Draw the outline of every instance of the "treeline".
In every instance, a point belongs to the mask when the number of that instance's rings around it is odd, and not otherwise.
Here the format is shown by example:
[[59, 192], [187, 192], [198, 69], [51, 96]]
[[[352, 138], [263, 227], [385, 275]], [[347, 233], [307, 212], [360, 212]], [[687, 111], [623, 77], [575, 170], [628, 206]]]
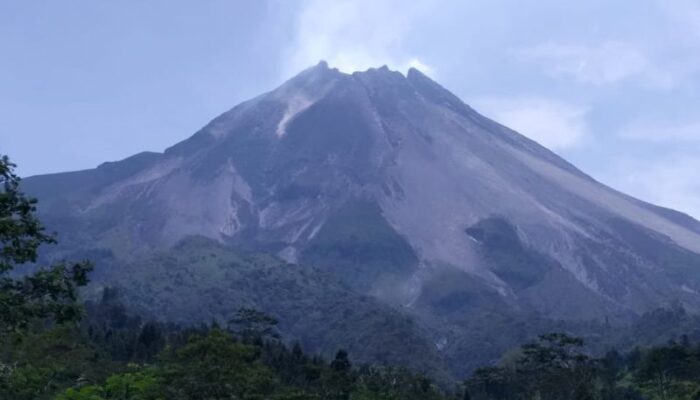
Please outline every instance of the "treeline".
[[0, 349], [0, 399], [121, 400], [191, 399], [302, 399], [375, 400], [394, 399], [457, 400], [470, 399], [517, 400], [546, 399], [551, 400], [700, 399], [700, 346], [683, 339], [663, 346], [634, 350], [623, 355], [613, 350], [600, 359], [587, 354], [582, 340], [565, 334], [547, 334], [506, 354], [498, 365], [477, 369], [466, 381], [446, 387], [438, 385], [428, 377], [399, 367], [360, 365], [353, 365], [352, 356], [341, 350], [330, 361], [304, 352], [299, 343], [285, 344], [278, 335], [275, 319], [256, 310], [240, 309], [225, 326], [215, 325], [186, 328], [140, 319], [129, 314], [114, 290], [105, 290], [100, 302], [86, 304], [86, 315], [79, 324], [56, 326], [35, 325], [26, 333], [4, 336]]
[[128, 314], [113, 290], [105, 290], [100, 302], [86, 305], [86, 315], [79, 324], [56, 326], [35, 325], [29, 332], [4, 337], [0, 347], [1, 372], [0, 379], [0, 399], [122, 400], [193, 399], [449, 399], [462, 397], [450, 396], [426, 377], [399, 367], [353, 366], [350, 356], [340, 349], [332, 361], [306, 354], [298, 343], [288, 346], [281, 340], [275, 327], [278, 321], [263, 313], [249, 309], [238, 310], [226, 326], [213, 325], [191, 328], [184, 328], [152, 321], [145, 322]]
[[679, 342], [670, 342], [666, 345], [644, 349], [638, 348], [624, 355], [614, 350], [610, 351], [602, 358], [593, 358], [585, 353], [583, 340], [563, 334], [549, 334], [540, 336], [537, 340], [524, 345], [516, 351], [505, 356], [498, 366], [477, 369], [466, 383], [472, 399], [562, 399], [621, 400], [625, 399], [694, 400], [700, 399], [700, 345], [691, 345], [685, 338]]

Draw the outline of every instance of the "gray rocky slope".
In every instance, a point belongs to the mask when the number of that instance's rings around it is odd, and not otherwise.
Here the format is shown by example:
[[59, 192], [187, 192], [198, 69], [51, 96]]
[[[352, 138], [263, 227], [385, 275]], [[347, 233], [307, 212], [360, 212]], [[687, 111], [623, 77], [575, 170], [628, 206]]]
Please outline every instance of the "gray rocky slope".
[[652, 206], [600, 184], [539, 144], [481, 115], [415, 68], [405, 76], [384, 67], [347, 75], [320, 63], [271, 91], [236, 106], [210, 122], [196, 134], [161, 153], [144, 153], [91, 170], [26, 178], [25, 188], [40, 199], [43, 214], [61, 233], [66, 245], [106, 249], [125, 259], [172, 246], [186, 236], [200, 235], [231, 246], [270, 252], [292, 263], [310, 264], [338, 275], [353, 289], [422, 317], [429, 324], [458, 324], [461, 317], [494, 309], [542, 315], [553, 319], [576, 320], [629, 317], [675, 301], [696, 312], [700, 306], [700, 223], [681, 213]]

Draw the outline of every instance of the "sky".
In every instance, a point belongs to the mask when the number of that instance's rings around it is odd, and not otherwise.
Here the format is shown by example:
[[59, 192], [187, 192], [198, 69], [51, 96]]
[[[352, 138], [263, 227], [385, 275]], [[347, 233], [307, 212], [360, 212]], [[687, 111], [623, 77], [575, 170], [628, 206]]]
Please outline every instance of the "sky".
[[700, 216], [700, 0], [601, 0], [573, 1], [551, 0], [401, 0], [361, 0], [141, 1], [75, 0], [68, 2], [0, 0], [0, 154], [9, 154], [22, 176], [89, 168], [146, 150], [161, 151], [196, 132], [210, 120], [240, 102], [275, 87], [301, 70], [322, 60], [346, 72], [384, 65], [401, 72], [412, 66], [422, 70], [480, 112], [545, 145], [603, 183], [644, 200]]

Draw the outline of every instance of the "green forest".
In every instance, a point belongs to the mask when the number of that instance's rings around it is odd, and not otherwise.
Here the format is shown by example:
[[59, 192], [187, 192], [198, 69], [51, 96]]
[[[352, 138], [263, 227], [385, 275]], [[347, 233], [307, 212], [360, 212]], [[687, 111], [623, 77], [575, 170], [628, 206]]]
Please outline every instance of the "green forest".
[[22, 194], [13, 164], [5, 157], [0, 160], [0, 358], [0, 399], [121, 400], [194, 399], [322, 399], [350, 400], [391, 399], [655, 399], [700, 399], [700, 345], [683, 336], [662, 346], [639, 348], [623, 353], [611, 349], [603, 357], [590, 354], [582, 339], [561, 332], [542, 335], [504, 355], [498, 363], [477, 369], [463, 380], [449, 382], [433, 380], [429, 373], [421, 374], [399, 366], [354, 364], [352, 355], [340, 348], [331, 360], [306, 352], [298, 342], [285, 340], [278, 330], [276, 318], [255, 309], [243, 308], [233, 313], [225, 324], [216, 323], [200, 326], [180, 326], [139, 318], [123, 304], [118, 290], [105, 288], [98, 301], [82, 301], [79, 290], [88, 284], [92, 266], [89, 261], [65, 262], [35, 268], [40, 247], [55, 242], [36, 217], [36, 201]]
[[700, 399], [700, 346], [682, 342], [620, 354], [612, 350], [602, 358], [593, 358], [584, 354], [582, 340], [563, 334], [544, 335], [507, 355], [498, 365], [479, 369], [463, 383], [439, 384], [427, 377], [399, 367], [385, 366], [353, 365], [351, 355], [342, 350], [330, 361], [305, 353], [298, 344], [284, 345], [274, 329], [274, 319], [254, 310], [240, 310], [227, 327], [215, 326], [182, 329], [129, 316], [112, 291], [106, 291], [103, 300], [87, 307], [87, 313], [79, 323], [58, 325], [38, 323], [25, 331], [4, 336], [1, 349], [0, 399], [51, 399], [74, 400], [129, 399], [133, 400], [182, 399], [545, 399]]

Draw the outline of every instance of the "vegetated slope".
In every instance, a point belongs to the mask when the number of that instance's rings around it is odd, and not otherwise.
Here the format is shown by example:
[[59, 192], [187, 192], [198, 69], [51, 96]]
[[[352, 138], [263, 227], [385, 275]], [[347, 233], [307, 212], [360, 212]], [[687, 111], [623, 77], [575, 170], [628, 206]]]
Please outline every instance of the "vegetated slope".
[[179, 242], [174, 248], [114, 269], [101, 278], [99, 282], [119, 289], [126, 304], [144, 316], [183, 325], [218, 323], [225, 327], [238, 309], [245, 308], [265, 310], [280, 320], [279, 328], [288, 339], [298, 340], [304, 348], [330, 358], [341, 348], [352, 352], [358, 362], [409, 366], [418, 371], [430, 371], [431, 375], [447, 379], [445, 364], [439, 358], [434, 346], [426, 339], [426, 332], [405, 314], [380, 303], [376, 299], [353, 292], [330, 274], [304, 265], [292, 265], [268, 255], [239, 252], [204, 237], [191, 237]]

